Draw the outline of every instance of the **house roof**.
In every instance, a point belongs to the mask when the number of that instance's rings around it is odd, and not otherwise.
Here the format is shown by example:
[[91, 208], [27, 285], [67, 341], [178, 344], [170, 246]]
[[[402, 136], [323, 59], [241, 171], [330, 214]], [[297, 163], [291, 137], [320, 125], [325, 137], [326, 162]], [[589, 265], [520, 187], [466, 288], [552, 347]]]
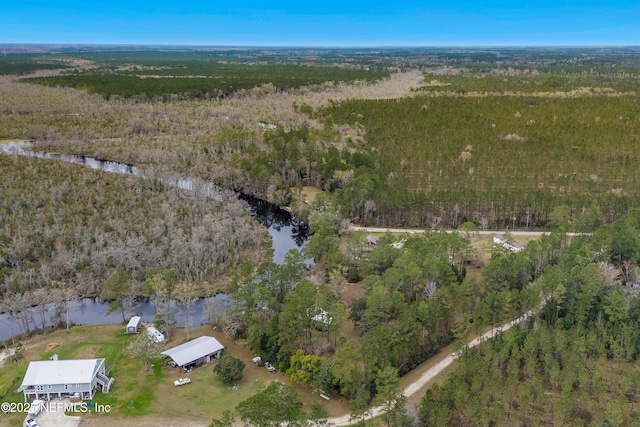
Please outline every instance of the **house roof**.
[[225, 348], [224, 346], [213, 337], [203, 336], [163, 352], [160, 354], [168, 356], [179, 366], [183, 366], [203, 357], [217, 352]]
[[127, 328], [132, 327], [137, 327], [141, 321], [141, 317], [139, 316], [133, 316], [128, 323]]
[[91, 383], [95, 374], [104, 363], [104, 358], [98, 359], [57, 360], [36, 361], [32, 361], [29, 365], [21, 386], [31, 386], [55, 384], [70, 384]]

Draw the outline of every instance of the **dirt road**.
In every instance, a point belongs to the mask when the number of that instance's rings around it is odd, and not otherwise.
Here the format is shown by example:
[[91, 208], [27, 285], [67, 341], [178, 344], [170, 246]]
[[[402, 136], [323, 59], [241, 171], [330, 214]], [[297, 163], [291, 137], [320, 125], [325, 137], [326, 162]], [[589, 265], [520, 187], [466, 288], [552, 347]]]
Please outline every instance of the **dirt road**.
[[[388, 232], [395, 233], [408, 233], [412, 234], [417, 233], [423, 233], [431, 230], [427, 229], [401, 228], [369, 227], [351, 225], [350, 224], [349, 229], [355, 231], [360, 230], [375, 233], [384, 233]], [[520, 236], [531, 237], [540, 236], [551, 233], [547, 231], [531, 231], [509, 230], [486, 230], [482, 231], [472, 232], [481, 235], [501, 235], [507, 232], [514, 236]], [[574, 236], [587, 235], [590, 233], [580, 233], [568, 232], [566, 236]], [[445, 229], [448, 234], [458, 230]]]
[[[419, 378], [404, 389], [404, 395], [408, 397], [417, 392], [436, 377], [440, 373], [446, 369], [457, 357], [456, 353], [451, 353], [441, 361], [423, 373]], [[473, 347], [493, 337], [500, 332], [508, 330], [515, 325], [523, 322], [533, 314], [533, 311], [529, 311], [516, 319], [499, 326], [489, 331], [469, 342], [468, 346]], [[344, 426], [348, 426], [352, 423], [350, 420], [351, 414], [347, 414], [342, 416], [328, 419], [329, 423], [337, 427]], [[383, 413], [383, 407], [376, 407], [371, 409], [367, 419], [375, 418]]]

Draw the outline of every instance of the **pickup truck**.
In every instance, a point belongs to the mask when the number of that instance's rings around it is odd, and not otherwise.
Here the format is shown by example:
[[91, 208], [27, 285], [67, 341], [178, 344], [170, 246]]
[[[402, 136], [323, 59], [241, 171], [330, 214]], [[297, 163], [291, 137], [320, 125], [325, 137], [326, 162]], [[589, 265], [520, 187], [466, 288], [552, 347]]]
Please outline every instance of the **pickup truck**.
[[188, 384], [191, 382], [190, 378], [181, 378], [179, 379], [174, 381], [174, 386], [179, 386], [183, 385]]

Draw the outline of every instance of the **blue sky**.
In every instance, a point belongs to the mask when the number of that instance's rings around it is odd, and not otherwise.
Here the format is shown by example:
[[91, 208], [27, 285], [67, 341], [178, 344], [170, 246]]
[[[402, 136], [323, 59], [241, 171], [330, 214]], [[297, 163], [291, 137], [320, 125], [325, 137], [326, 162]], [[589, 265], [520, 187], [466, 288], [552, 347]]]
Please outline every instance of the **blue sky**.
[[378, 1], [347, 0], [249, 1], [245, 0], [211, 1], [61, 0], [5, 0], [0, 2], [0, 43], [195, 44], [200, 45], [307, 46], [466, 46], [585, 45], [640, 45], [640, 1], [564, 1], [560, 0], [514, 1]]

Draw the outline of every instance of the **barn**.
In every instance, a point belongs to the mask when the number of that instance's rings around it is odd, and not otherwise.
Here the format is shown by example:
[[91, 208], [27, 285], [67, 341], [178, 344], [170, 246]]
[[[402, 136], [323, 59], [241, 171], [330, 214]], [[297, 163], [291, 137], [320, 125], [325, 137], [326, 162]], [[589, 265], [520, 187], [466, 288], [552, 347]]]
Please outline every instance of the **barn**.
[[184, 369], [188, 369], [206, 364], [210, 362], [214, 359], [220, 358], [224, 347], [221, 343], [214, 338], [209, 336], [203, 336], [168, 350], [162, 352], [161, 354], [170, 358], [173, 365]]

